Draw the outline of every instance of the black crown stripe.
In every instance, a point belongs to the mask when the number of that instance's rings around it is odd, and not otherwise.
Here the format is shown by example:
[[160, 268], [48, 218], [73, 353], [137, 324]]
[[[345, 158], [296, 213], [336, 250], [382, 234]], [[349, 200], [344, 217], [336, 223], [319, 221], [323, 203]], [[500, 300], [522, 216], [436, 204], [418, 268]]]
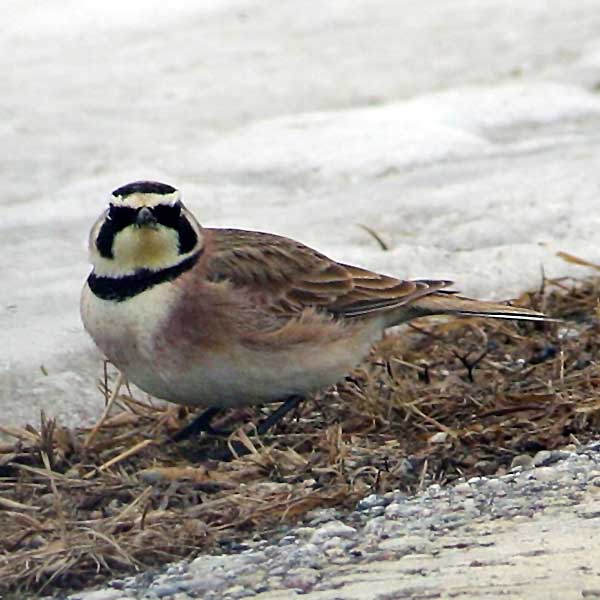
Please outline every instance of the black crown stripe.
[[133, 274], [120, 277], [97, 276], [93, 271], [89, 276], [87, 282], [93, 294], [104, 300], [119, 302], [129, 299], [159, 284], [173, 280], [193, 267], [197, 262], [202, 254], [203, 250], [199, 251], [176, 265], [157, 271], [153, 271], [149, 269], [141, 269]]
[[120, 197], [124, 198], [135, 193], [142, 193], [164, 195], [172, 194], [177, 191], [177, 189], [167, 184], [151, 181], [137, 181], [125, 185], [116, 189], [111, 193], [115, 197]]

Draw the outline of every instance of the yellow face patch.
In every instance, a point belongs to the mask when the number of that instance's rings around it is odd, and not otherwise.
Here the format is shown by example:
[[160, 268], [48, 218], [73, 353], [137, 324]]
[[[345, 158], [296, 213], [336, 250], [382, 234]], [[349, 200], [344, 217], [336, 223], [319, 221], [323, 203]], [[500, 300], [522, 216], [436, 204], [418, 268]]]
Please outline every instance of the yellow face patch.
[[132, 226], [126, 228], [115, 235], [113, 246], [113, 257], [124, 270], [134, 270], [145, 268], [156, 270], [171, 266], [178, 258], [178, 235], [175, 230], [158, 225], [153, 227], [147, 226], [140, 227]]

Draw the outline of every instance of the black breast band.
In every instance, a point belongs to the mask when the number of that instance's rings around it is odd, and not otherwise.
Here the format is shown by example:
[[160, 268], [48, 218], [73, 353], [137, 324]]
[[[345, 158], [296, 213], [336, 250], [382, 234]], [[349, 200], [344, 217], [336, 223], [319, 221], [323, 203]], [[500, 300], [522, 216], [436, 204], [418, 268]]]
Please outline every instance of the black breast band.
[[141, 269], [132, 274], [119, 277], [97, 276], [93, 271], [89, 276], [87, 282], [93, 294], [104, 300], [120, 302], [135, 296], [161, 283], [173, 280], [193, 267], [199, 259], [203, 249], [174, 266], [157, 271], [153, 271], [149, 269]]

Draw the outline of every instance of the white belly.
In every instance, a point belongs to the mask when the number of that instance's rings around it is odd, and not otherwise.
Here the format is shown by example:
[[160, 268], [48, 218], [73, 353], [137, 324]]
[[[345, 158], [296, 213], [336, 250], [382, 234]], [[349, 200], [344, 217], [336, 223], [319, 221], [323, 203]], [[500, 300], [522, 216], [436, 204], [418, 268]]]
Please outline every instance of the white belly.
[[371, 346], [381, 336], [381, 327], [373, 323], [358, 339], [338, 341], [325, 346], [301, 345], [291, 349], [278, 352], [260, 351], [239, 345], [234, 347], [226, 354], [214, 354], [202, 357], [181, 377], [171, 383], [169, 390], [170, 396], [161, 396], [167, 399], [184, 404], [217, 405], [227, 407], [275, 402], [283, 400], [292, 395], [305, 395], [338, 382], [354, 368], [368, 353]]
[[158, 286], [124, 302], [115, 302], [100, 299], [92, 293], [86, 284], [82, 290], [81, 315], [84, 326], [106, 358], [115, 364], [126, 376], [130, 381], [149, 393], [163, 399], [167, 390], [166, 382], [161, 374], [159, 357], [156, 356], [154, 339], [162, 321], [165, 306], [175, 299], [176, 289], [172, 286]]
[[129, 380], [151, 395], [180, 404], [229, 407], [274, 402], [296, 394], [304, 395], [338, 382], [367, 355], [372, 344], [380, 337], [383, 326], [379, 320], [368, 321], [350, 337], [318, 345], [303, 343], [277, 352], [245, 346], [233, 339], [225, 351], [214, 352], [194, 348], [192, 361], [187, 350], [175, 343], [168, 345], [155, 343], [166, 307], [176, 300], [177, 289], [173, 286], [158, 286], [137, 297], [120, 303], [102, 300], [93, 295], [86, 286], [82, 296], [82, 318], [86, 329], [109, 360], [121, 370]]

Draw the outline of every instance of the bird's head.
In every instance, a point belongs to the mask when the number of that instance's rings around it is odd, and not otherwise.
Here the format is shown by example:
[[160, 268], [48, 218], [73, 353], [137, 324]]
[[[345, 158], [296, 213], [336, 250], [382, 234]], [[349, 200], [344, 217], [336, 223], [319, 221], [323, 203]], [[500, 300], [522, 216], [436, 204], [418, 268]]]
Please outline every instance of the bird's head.
[[91, 230], [89, 244], [92, 263], [97, 274], [118, 277], [144, 270], [158, 271], [178, 264], [202, 248], [202, 228], [191, 213], [182, 205], [180, 192], [170, 185], [149, 181], [138, 181], [123, 186], [112, 192], [108, 209], [100, 216]]

